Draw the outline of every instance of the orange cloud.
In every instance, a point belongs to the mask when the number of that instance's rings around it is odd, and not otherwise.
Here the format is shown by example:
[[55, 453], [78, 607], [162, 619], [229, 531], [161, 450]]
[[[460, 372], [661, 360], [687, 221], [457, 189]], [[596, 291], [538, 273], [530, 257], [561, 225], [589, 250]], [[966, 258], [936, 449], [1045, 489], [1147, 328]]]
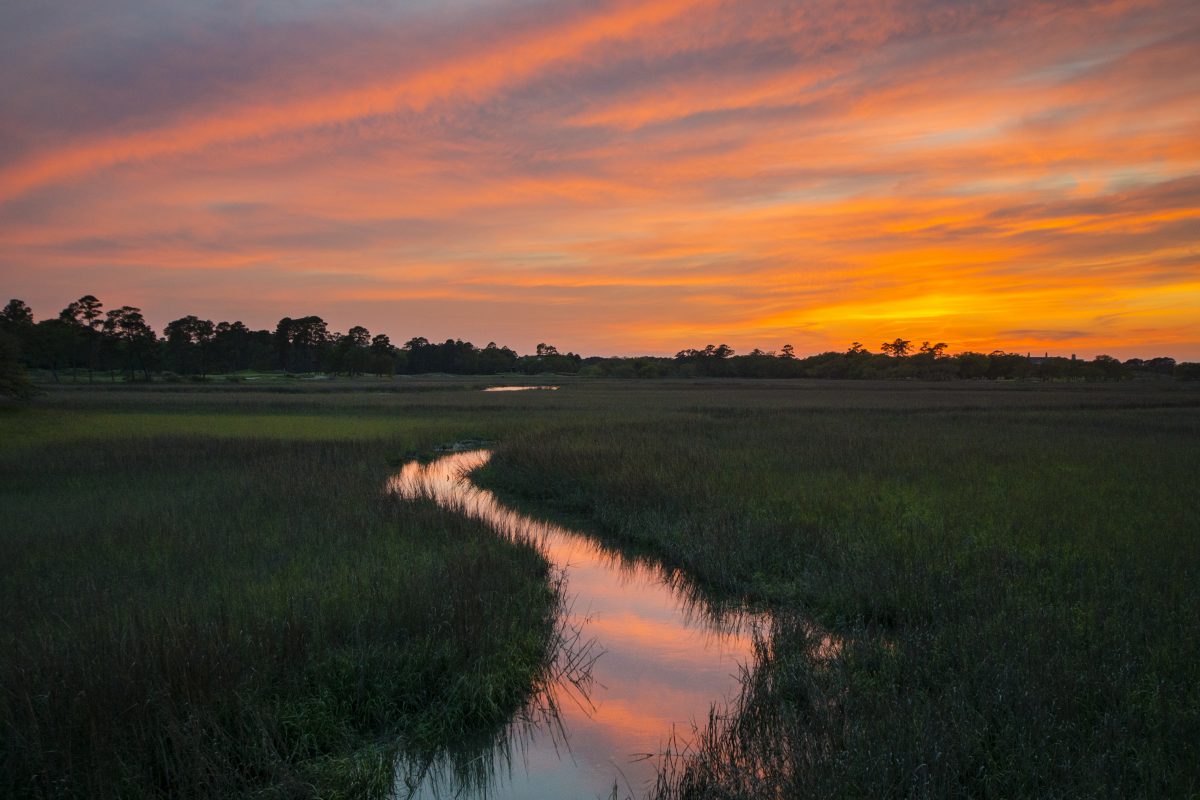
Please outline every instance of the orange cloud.
[[497, 42], [484, 51], [436, 65], [419, 73], [318, 96], [303, 96], [284, 104], [261, 104], [168, 128], [92, 142], [41, 158], [0, 175], [0, 201], [44, 183], [127, 161], [139, 161], [190, 152], [218, 144], [268, 138], [292, 131], [342, 124], [404, 110], [421, 111], [439, 99], [450, 97], [478, 98], [481, 93], [527, 76], [556, 61], [573, 56], [602, 41], [629, 36], [640, 28], [656, 26], [711, 0], [668, 0], [649, 4], [621, 3], [605, 12], [518, 37], [516, 42]]
[[[519, 349], [547, 339], [579, 351], [667, 352], [709, 342], [818, 350], [900, 335], [949, 341], [954, 346], [1080, 350], [1199, 358], [1196, 242], [1200, 229], [1199, 9], [1184, 2], [1095, 3], [1062, 8], [1021, 1], [999, 13], [947, 3], [769, 3], [754, 7], [712, 0], [523, 5], [514, 0], [501, 11], [428, 11], [438, 24], [383, 13], [358, 50], [320, 32], [339, 23], [318, 13], [300, 27], [310, 38], [253, 68], [227, 93], [225, 78], [192, 89], [201, 102], [146, 92], [142, 103], [107, 110], [87, 98], [115, 59], [135, 59], [130, 75], [165, 70], [184, 90], [210, 54], [210, 37], [176, 44], [184, 56], [131, 55], [105, 27], [54, 40], [90, 41], [95, 70], [61, 75], [33, 58], [37, 43], [5, 49], [9, 76], [30, 72], [28, 84], [0, 83], [29, 109], [86, 106], [97, 125], [69, 127], [62, 119], [5, 119], [0, 140], [21, 143], [0, 161], [0, 277], [46, 315], [84, 291], [145, 307], [157, 324], [186, 313], [242, 317], [263, 326], [301, 307], [394, 335], [492, 339], [509, 334]], [[269, 20], [246, 36], [246, 48], [279, 37]], [[286, 60], [307, 49], [322, 68]]]

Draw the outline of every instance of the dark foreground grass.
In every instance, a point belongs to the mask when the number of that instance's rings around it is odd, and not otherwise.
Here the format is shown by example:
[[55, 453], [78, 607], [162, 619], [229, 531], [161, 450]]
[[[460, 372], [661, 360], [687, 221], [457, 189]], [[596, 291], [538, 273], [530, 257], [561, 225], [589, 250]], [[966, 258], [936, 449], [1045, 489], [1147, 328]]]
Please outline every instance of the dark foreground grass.
[[406, 437], [369, 441], [151, 436], [94, 435], [87, 441], [8, 449], [0, 461], [0, 507], [4, 507], [0, 593], [0, 797], [228, 797], [383, 796], [391, 787], [394, 758], [411, 759], [505, 722], [534, 690], [550, 658], [557, 597], [540, 556], [429, 504], [405, 504], [380, 492], [390, 458], [413, 442]]
[[[920, 408], [888, 412], [799, 410], [780, 407], [723, 414], [720, 409], [667, 424], [634, 420], [600, 429], [586, 424], [506, 441], [483, 478], [522, 502], [592, 519], [601, 536], [653, 550], [715, 591], [760, 599], [775, 607], [777, 623], [738, 705], [707, 729], [697, 751], [668, 763], [659, 797], [1133, 797], [1194, 797], [1200, 790], [1200, 416], [1195, 408], [1095, 409], [1024, 412], [978, 408], [934, 414]], [[845, 646], [834, 658], [815, 644], [811, 619], [845, 638]]]
[[[486, 395], [468, 382], [431, 380], [410, 391], [336, 384], [282, 392], [239, 386], [162, 391], [120, 386], [52, 389], [30, 408], [0, 408], [0, 797], [322, 797], [387, 795], [395, 759], [410, 768], [448, 745], [488, 741], [545, 679], [554, 644], [557, 595], [538, 556], [429, 505], [403, 503], [380, 492], [391, 463], [440, 441], [469, 437], [503, 442], [483, 479], [533, 508], [590, 520], [597, 533], [682, 568], [717, 598], [748, 597], [770, 604], [777, 621], [738, 704], [705, 731], [695, 752], [666, 764], [661, 797], [1188, 796], [1200, 792], [1200, 492], [1200, 395], [1186, 387], [794, 382], [563, 382], [561, 391]], [[835, 658], [813, 646], [813, 619], [845, 639]]]

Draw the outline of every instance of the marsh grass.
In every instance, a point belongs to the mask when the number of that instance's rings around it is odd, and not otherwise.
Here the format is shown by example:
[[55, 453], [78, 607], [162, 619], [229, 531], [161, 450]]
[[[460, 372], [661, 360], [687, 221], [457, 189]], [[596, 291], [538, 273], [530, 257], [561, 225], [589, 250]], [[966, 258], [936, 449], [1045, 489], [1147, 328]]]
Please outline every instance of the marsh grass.
[[[614, 543], [649, 548], [714, 592], [758, 599], [774, 607], [776, 621], [738, 704], [717, 715], [695, 751], [669, 758], [659, 797], [895, 796], [1188, 796], [1200, 789], [1200, 512], [1200, 414], [1192, 407], [1015, 411], [1002, 407], [933, 413], [921, 408], [888, 412], [752, 409], [660, 423], [631, 420], [601, 429], [588, 425], [514, 437], [502, 446], [483, 477], [492, 488], [531, 504], [591, 519], [597, 532]], [[810, 618], [837, 632], [847, 644], [835, 659], [820, 658], [812, 646]]]
[[[469, 770], [536, 694], [552, 667], [559, 596], [539, 556], [427, 502], [404, 503], [380, 491], [390, 466], [437, 443], [473, 438], [501, 443], [480, 480], [526, 510], [585, 522], [611, 546], [661, 561], [717, 605], [748, 598], [771, 606], [775, 619], [738, 703], [717, 713], [692, 750], [665, 761], [661, 797], [900, 796], [1190, 796], [1200, 791], [1200, 551], [1199, 547], [1200, 394], [1186, 386], [687, 381], [561, 381], [558, 392], [485, 393], [460, 379], [424, 382], [418, 391], [357, 390], [334, 382], [270, 391], [251, 385], [49, 387], [31, 408], [0, 407], [0, 651], [0, 795], [36, 797], [381, 796], [390, 791], [394, 766], [426, 768], [441, 754]], [[833, 659], [813, 648], [813, 620], [845, 643]]]
[[502, 725], [523, 705], [552, 659], [557, 595], [541, 556], [425, 502], [405, 503], [382, 494], [386, 456], [404, 443], [153, 435], [20, 449], [0, 462], [6, 523], [0, 554], [6, 566], [0, 583], [1, 795], [37, 797], [178, 797], [384, 795], [390, 787], [395, 759], [406, 753], [429, 752]]

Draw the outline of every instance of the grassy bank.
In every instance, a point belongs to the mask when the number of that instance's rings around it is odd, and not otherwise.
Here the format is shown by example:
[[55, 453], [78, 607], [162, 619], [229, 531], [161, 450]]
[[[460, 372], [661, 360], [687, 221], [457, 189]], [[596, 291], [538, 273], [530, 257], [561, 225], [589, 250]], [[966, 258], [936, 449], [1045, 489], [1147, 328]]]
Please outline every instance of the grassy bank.
[[0, 505], [4, 510], [0, 594], [0, 796], [38, 797], [380, 796], [391, 786], [393, 757], [419, 755], [504, 723], [525, 701], [548, 663], [558, 598], [536, 551], [503, 542], [480, 526], [425, 504], [406, 504], [380, 492], [391, 461], [457, 430], [454, 419], [411, 424], [395, 417], [354, 420], [346, 415], [281, 412], [262, 402], [200, 412], [158, 407], [149, 398], [115, 409], [103, 394], [70, 407], [7, 411], [1, 416]]
[[[610, 540], [648, 549], [697, 577], [713, 591], [759, 598], [776, 607], [779, 623], [734, 716], [709, 731], [697, 759], [678, 759], [663, 782], [662, 797], [895, 796], [1187, 797], [1200, 791], [1200, 498], [1200, 411], [1193, 407], [1165, 408], [1126, 402], [1065, 410], [1015, 411], [1000, 399], [935, 413], [928, 405], [897, 403], [891, 410], [807, 409], [784, 401], [739, 408], [712, 406], [666, 422], [630, 419], [601, 429], [588, 423], [506, 441], [483, 478], [514, 500], [591, 521]], [[813, 643], [810, 618], [845, 638], [844, 650], [832, 660]]]

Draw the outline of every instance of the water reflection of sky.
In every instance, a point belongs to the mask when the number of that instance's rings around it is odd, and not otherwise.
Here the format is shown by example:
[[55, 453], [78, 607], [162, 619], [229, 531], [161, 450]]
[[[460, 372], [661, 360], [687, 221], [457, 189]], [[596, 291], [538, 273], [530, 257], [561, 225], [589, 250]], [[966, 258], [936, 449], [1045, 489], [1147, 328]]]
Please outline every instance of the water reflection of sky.
[[424, 781], [410, 797], [581, 798], [610, 797], [616, 783], [621, 797], [643, 795], [654, 783], [656, 760], [645, 756], [663, 752], [674, 732], [685, 739], [693, 723], [706, 720], [712, 704], [735, 695], [741, 666], [750, 661], [752, 649], [750, 626], [716, 620], [670, 582], [659, 568], [604, 550], [595, 540], [557, 525], [532, 519], [502, 505], [491, 492], [476, 487], [462, 476], [488, 462], [491, 453], [481, 450], [447, 455], [430, 464], [410, 463], [389, 481], [389, 490], [405, 497], [428, 496], [440, 504], [486, 522], [503, 535], [535, 541], [552, 564], [566, 573], [570, 621], [603, 652], [593, 666], [589, 703], [579, 703], [565, 687], [554, 688], [567, 749], [550, 728], [524, 730], [512, 766], [484, 789], [463, 795], [441, 775], [436, 789], [433, 780]]
[[497, 386], [484, 388], [483, 392], [505, 392], [528, 391], [554, 391], [558, 389], [558, 386], [548, 385], [533, 385], [529, 386]]

